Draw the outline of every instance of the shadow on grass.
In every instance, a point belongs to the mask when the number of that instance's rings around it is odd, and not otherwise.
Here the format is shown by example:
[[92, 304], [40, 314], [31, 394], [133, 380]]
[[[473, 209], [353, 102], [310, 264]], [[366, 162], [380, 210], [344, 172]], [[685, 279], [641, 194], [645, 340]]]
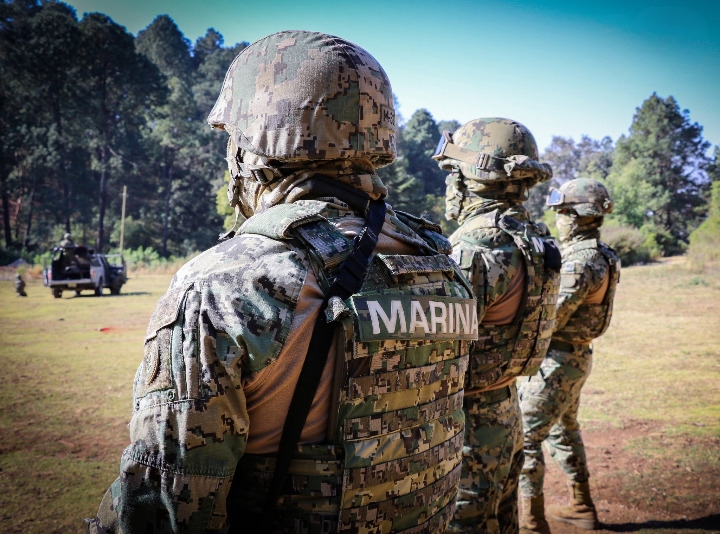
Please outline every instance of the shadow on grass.
[[654, 521], [654, 520], [636, 523], [602, 524], [602, 529], [607, 531], [616, 532], [636, 532], [647, 529], [660, 530], [666, 530], [673, 532], [684, 530], [705, 530], [709, 532], [720, 532], [720, 514], [714, 514], [705, 517], [689, 520]]

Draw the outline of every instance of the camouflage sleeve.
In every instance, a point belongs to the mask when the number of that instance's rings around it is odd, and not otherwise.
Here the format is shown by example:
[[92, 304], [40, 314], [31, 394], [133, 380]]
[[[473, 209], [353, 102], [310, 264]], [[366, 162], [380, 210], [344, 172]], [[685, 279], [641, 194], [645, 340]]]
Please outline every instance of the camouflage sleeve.
[[88, 532], [126, 533], [145, 532], [219, 533], [227, 530], [226, 499], [237, 462], [244, 452], [249, 424], [240, 378], [240, 359], [242, 348], [229, 343], [222, 332], [215, 331], [203, 312], [203, 291], [191, 283], [168, 291], [159, 301], [152, 315], [145, 340], [144, 358], [135, 376], [133, 398], [133, 413], [130, 425], [131, 443], [122, 454], [119, 477], [108, 490], [95, 519], [85, 521]]
[[469, 244], [462, 241], [453, 246], [453, 252], [451, 256], [459, 266], [463, 274], [471, 284], [476, 298], [478, 318], [481, 322], [489, 307], [501, 300], [507, 292], [516, 276], [522, 268], [523, 260], [521, 252], [515, 246], [504, 246], [493, 248]]
[[487, 291], [486, 300], [488, 308], [505, 296], [513, 281], [521, 270], [523, 265], [523, 259], [521, 251], [516, 247], [501, 247], [494, 249], [482, 249], [482, 259], [486, 266]]
[[485, 262], [476, 247], [471, 247], [461, 242], [453, 246], [453, 250], [450, 256], [455, 262], [458, 265], [459, 269], [471, 286], [476, 302], [478, 320], [481, 321], [486, 309], [487, 279]]
[[588, 262], [575, 260], [564, 262], [561, 269], [561, 276], [560, 287], [557, 304], [557, 311], [555, 327], [555, 331], [561, 330], [572, 316], [577, 310], [579, 306], [583, 304], [588, 294], [596, 284], [597, 277], [594, 271], [592, 263]]

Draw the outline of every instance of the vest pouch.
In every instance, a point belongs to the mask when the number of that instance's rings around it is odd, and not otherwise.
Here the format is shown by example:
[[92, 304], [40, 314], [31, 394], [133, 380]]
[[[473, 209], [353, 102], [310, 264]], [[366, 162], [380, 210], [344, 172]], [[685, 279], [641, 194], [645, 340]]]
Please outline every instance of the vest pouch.
[[[603, 301], [599, 304], [581, 304], [562, 329], [553, 334], [553, 339], [574, 344], [585, 344], [589, 343], [606, 332], [612, 317], [613, 305], [616, 288], [620, 278], [620, 260], [612, 249], [603, 243], [595, 240], [589, 240], [585, 242], [581, 242], [574, 248], [573, 252], [596, 247], [602, 256], [602, 260], [607, 261], [609, 282]], [[581, 264], [576, 264], [581, 273], [584, 268]]]
[[455, 277], [455, 265], [445, 256], [386, 256], [377, 254], [362, 289], [346, 301], [352, 312], [351, 327], [345, 329], [346, 347], [338, 409], [337, 442], [342, 445], [344, 465], [338, 532], [357, 533], [382, 532], [439, 532], [444, 530], [454, 511], [456, 488], [461, 473], [463, 436], [465, 421], [463, 409], [463, 380], [467, 367], [468, 344], [477, 336], [477, 320], [475, 303], [467, 289]]
[[[282, 497], [270, 522], [271, 532], [336, 532], [342, 481], [342, 455], [334, 445], [318, 444], [314, 445], [299, 445], [291, 463]], [[245, 454], [239, 461], [228, 501], [233, 503], [229, 513], [232, 517], [230, 523], [241, 525], [247, 524], [247, 518], [252, 517], [262, 508], [274, 474], [276, 459], [272, 456]]]
[[[523, 223], [508, 216], [503, 216], [497, 222], [496, 231], [502, 231], [509, 235], [522, 255], [526, 271], [525, 296], [523, 305], [513, 323], [504, 325], [481, 325], [479, 329], [479, 339], [472, 349], [468, 389], [486, 388], [506, 378], [535, 374], [547, 351], [555, 322], [557, 296], [560, 278], [558, 261], [559, 253], [553, 240], [540, 234], [532, 224]], [[489, 250], [483, 253], [484, 257], [493, 253]], [[500, 267], [505, 273], [506, 267]]]

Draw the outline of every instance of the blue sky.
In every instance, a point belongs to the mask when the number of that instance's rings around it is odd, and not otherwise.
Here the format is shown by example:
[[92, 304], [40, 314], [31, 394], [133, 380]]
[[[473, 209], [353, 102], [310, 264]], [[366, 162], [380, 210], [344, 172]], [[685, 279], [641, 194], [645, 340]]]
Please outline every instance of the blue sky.
[[704, 127], [703, 137], [714, 145], [720, 145], [720, 0], [625, 0], [525, 1], [473, 0], [369, 0], [365, 1], [287, 0], [71, 0], [80, 18], [86, 12], [104, 12], [135, 35], [149, 25], [158, 14], [168, 14], [192, 43], [212, 26], [224, 36], [226, 46], [242, 41], [254, 41], [278, 30], [295, 29], [322, 31], [356, 42], [376, 57], [387, 72], [400, 103], [400, 112], [406, 121], [419, 107], [429, 109], [436, 121], [455, 119], [462, 123], [479, 117], [500, 116], [522, 121], [534, 134], [541, 149], [549, 145], [553, 134], [578, 140], [584, 134], [596, 139], [609, 135], [614, 141], [627, 132], [637, 107], [655, 91], [660, 97], [674, 96], [682, 109], [690, 109], [690, 118]]

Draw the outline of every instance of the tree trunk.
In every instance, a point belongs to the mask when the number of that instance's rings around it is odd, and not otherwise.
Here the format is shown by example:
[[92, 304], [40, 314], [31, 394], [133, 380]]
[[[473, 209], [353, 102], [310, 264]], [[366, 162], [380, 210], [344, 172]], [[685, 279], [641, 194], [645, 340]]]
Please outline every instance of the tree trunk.
[[107, 104], [107, 92], [106, 81], [103, 81], [101, 89], [102, 111], [102, 140], [101, 163], [101, 169], [99, 189], [98, 223], [96, 245], [96, 251], [102, 254], [104, 242], [104, 220], [106, 209], [108, 181], [109, 146], [110, 124], [110, 116]]
[[13, 244], [10, 222], [10, 211], [9, 194], [7, 188], [7, 174], [3, 168], [0, 172], [0, 193], [2, 205], [4, 235], [6, 248], [10, 248]]
[[100, 181], [99, 188], [99, 198], [98, 221], [96, 245], [96, 250], [98, 253], [102, 253], [104, 242], [104, 219], [106, 210], [108, 173], [107, 169], [108, 165], [108, 148], [107, 143], [104, 143], [102, 148]]
[[[59, 164], [59, 181], [62, 185], [63, 205], [63, 215], [65, 230], [66, 233], [71, 233], [71, 198], [72, 190], [69, 184], [66, 169], [66, 162], [65, 157], [61, 157]], [[56, 97], [53, 103], [53, 115], [58, 134], [57, 149], [58, 153], [64, 155], [66, 151], [60, 102]]]
[[172, 164], [170, 159], [164, 170], [167, 186], [167, 190], [165, 198], [164, 207], [163, 235], [162, 244], [162, 257], [167, 257], [167, 245], [169, 233], [169, 218], [170, 204], [172, 192]]
[[28, 241], [32, 226], [32, 221], [34, 212], [33, 205], [34, 194], [36, 187], [37, 179], [36, 175], [34, 175], [30, 192], [28, 196], [28, 212], [26, 226], [23, 236], [22, 244], [22, 248], [26, 249], [28, 245]]
[[64, 203], [65, 205], [65, 230], [67, 233], [71, 233], [71, 222], [70, 218], [71, 206], [70, 195], [71, 197], [71, 191], [67, 183], [64, 180], [63, 187], [63, 193], [65, 201]]

